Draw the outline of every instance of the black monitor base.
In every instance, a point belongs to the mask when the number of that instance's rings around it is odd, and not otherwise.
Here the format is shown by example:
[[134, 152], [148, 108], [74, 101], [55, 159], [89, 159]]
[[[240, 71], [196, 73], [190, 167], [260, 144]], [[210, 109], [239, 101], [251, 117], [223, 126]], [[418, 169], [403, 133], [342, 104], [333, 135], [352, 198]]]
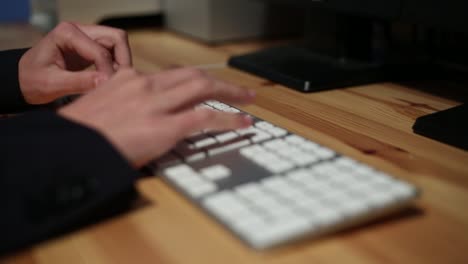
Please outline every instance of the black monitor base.
[[306, 47], [294, 46], [280, 46], [266, 49], [259, 51], [243, 55], [231, 57], [228, 63], [231, 66], [299, 91], [306, 93], [317, 92], [327, 90], [374, 83], [381, 82], [415, 80], [427, 76], [433, 76], [441, 71], [437, 66], [430, 63], [424, 59], [408, 58], [404, 58], [400, 55], [394, 55], [392, 61], [373, 62], [370, 60], [359, 60], [328, 55], [324, 52], [317, 52]]
[[266, 49], [261, 51], [239, 56], [232, 57], [229, 61], [229, 65], [242, 70], [305, 93], [321, 91], [325, 90], [385, 81], [389, 79], [389, 68], [383, 64], [362, 62], [350, 60], [341, 60], [321, 53], [317, 53], [306, 48], [291, 46], [284, 46]]
[[416, 133], [461, 149], [468, 151], [468, 105], [465, 104], [460, 106], [425, 116], [418, 118], [413, 127], [413, 131]]

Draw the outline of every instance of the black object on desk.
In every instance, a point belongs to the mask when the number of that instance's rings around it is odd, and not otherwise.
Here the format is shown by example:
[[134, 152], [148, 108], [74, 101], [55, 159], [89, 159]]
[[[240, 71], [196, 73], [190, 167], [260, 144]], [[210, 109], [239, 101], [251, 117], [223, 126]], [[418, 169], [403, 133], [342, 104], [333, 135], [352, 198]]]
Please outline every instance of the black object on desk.
[[463, 104], [463, 105], [443, 111], [421, 117], [417, 119], [413, 127], [414, 132], [421, 135], [468, 151], [468, 104]]
[[312, 51], [304, 47], [285, 46], [266, 49], [261, 51], [239, 56], [232, 57], [229, 61], [229, 65], [254, 74], [302, 92], [316, 92], [331, 89], [346, 87], [361, 84], [368, 84], [383, 81], [387, 79], [387, 73], [384, 69], [384, 65], [379, 63], [361, 62], [354, 60], [340, 61], [339, 59]]
[[163, 27], [165, 23], [164, 13], [150, 13], [146, 14], [130, 16], [123, 16], [107, 17], [98, 22], [98, 24], [127, 30], [133, 29], [150, 28], [154, 28]]

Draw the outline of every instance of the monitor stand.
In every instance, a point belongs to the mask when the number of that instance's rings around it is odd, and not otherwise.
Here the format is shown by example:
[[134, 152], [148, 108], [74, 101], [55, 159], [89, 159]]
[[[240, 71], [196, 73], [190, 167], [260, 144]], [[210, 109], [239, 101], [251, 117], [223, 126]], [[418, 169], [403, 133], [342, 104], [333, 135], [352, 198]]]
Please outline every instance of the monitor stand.
[[436, 113], [420, 117], [416, 121], [413, 127], [414, 132], [421, 135], [468, 151], [468, 123], [466, 122], [468, 115], [468, 104], [464, 104], [444, 111], [436, 112]]
[[327, 25], [326, 33], [320, 32], [313, 36], [315, 31], [324, 30], [319, 28], [314, 29], [313, 26], [307, 26], [306, 39], [307, 44], [299, 46], [289, 46], [275, 47], [244, 55], [231, 57], [228, 65], [284, 85], [302, 92], [314, 92], [350, 86], [386, 81], [392, 79], [393, 69], [401, 69], [401, 67], [392, 67], [386, 58], [389, 43], [390, 33], [384, 23], [365, 18], [346, 16], [333, 16], [331, 23], [322, 20], [321, 24]]
[[233, 57], [229, 60], [229, 65], [239, 69], [261, 77], [299, 91], [307, 93], [339, 88], [356, 85], [380, 82], [386, 80], [388, 76], [384, 65], [377, 63], [367, 63], [349, 60], [341, 60], [322, 54], [314, 52], [304, 47], [296, 46], [285, 46], [281, 47], [276, 47], [245, 55]]

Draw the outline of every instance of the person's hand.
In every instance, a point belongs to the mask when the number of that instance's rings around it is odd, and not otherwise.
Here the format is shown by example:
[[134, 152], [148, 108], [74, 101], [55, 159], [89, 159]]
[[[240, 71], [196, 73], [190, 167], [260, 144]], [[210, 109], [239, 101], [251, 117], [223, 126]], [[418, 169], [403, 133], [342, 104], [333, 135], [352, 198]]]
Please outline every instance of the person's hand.
[[254, 92], [212, 78], [200, 71], [186, 68], [166, 71], [155, 75], [146, 75], [140, 74], [131, 69], [126, 69], [118, 71], [115, 76], [101, 86], [83, 96], [76, 101], [59, 110], [60, 115], [101, 132], [128, 160], [132, 165], [138, 168], [151, 160], [160, 156], [169, 150], [180, 140], [194, 133], [205, 129], [216, 130], [227, 130], [250, 126], [253, 120], [246, 116], [212, 111], [194, 107], [202, 102], [213, 99], [229, 103], [250, 103], [255, 96]]
[[[110, 78], [119, 67], [128, 67], [132, 65], [131, 55], [127, 37], [125, 31], [102, 26], [86, 25], [81, 25], [73, 23], [64, 22], [59, 25], [32, 48], [26, 52], [20, 60], [19, 67], [19, 77], [20, 87], [26, 102], [34, 105], [48, 103], [65, 95], [80, 94], [95, 88], [98, 84]], [[93, 65], [96, 67], [92, 70], [84, 70]]]

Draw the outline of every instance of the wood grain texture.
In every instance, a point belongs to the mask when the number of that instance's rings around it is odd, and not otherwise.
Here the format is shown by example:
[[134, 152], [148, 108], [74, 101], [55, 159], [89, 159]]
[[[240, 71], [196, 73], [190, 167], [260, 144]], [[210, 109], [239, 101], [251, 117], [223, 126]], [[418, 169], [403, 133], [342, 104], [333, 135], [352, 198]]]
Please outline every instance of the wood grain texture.
[[[391, 83], [376, 84], [311, 94], [302, 94], [227, 67], [209, 71], [218, 77], [256, 90], [259, 97], [254, 105], [240, 107], [246, 111], [378, 168], [415, 183], [422, 191], [422, 196], [413, 206], [393, 216], [356, 228], [315, 240], [305, 240], [269, 251], [259, 252], [251, 250], [156, 177], [139, 181], [138, 187], [146, 204], [126, 214], [66, 236], [36, 246], [5, 259], [1, 263], [49, 264], [54, 263], [285, 263], [468, 263], [468, 214], [466, 208], [468, 201], [468, 153], [414, 134], [410, 128], [418, 116], [455, 106], [458, 102], [441, 98], [408, 86]], [[211, 47], [167, 32], [141, 31], [130, 34], [136, 67], [143, 71], [155, 71], [176, 65], [181, 66], [224, 63], [232, 52], [245, 51], [263, 46], [268, 43], [240, 43]]]

